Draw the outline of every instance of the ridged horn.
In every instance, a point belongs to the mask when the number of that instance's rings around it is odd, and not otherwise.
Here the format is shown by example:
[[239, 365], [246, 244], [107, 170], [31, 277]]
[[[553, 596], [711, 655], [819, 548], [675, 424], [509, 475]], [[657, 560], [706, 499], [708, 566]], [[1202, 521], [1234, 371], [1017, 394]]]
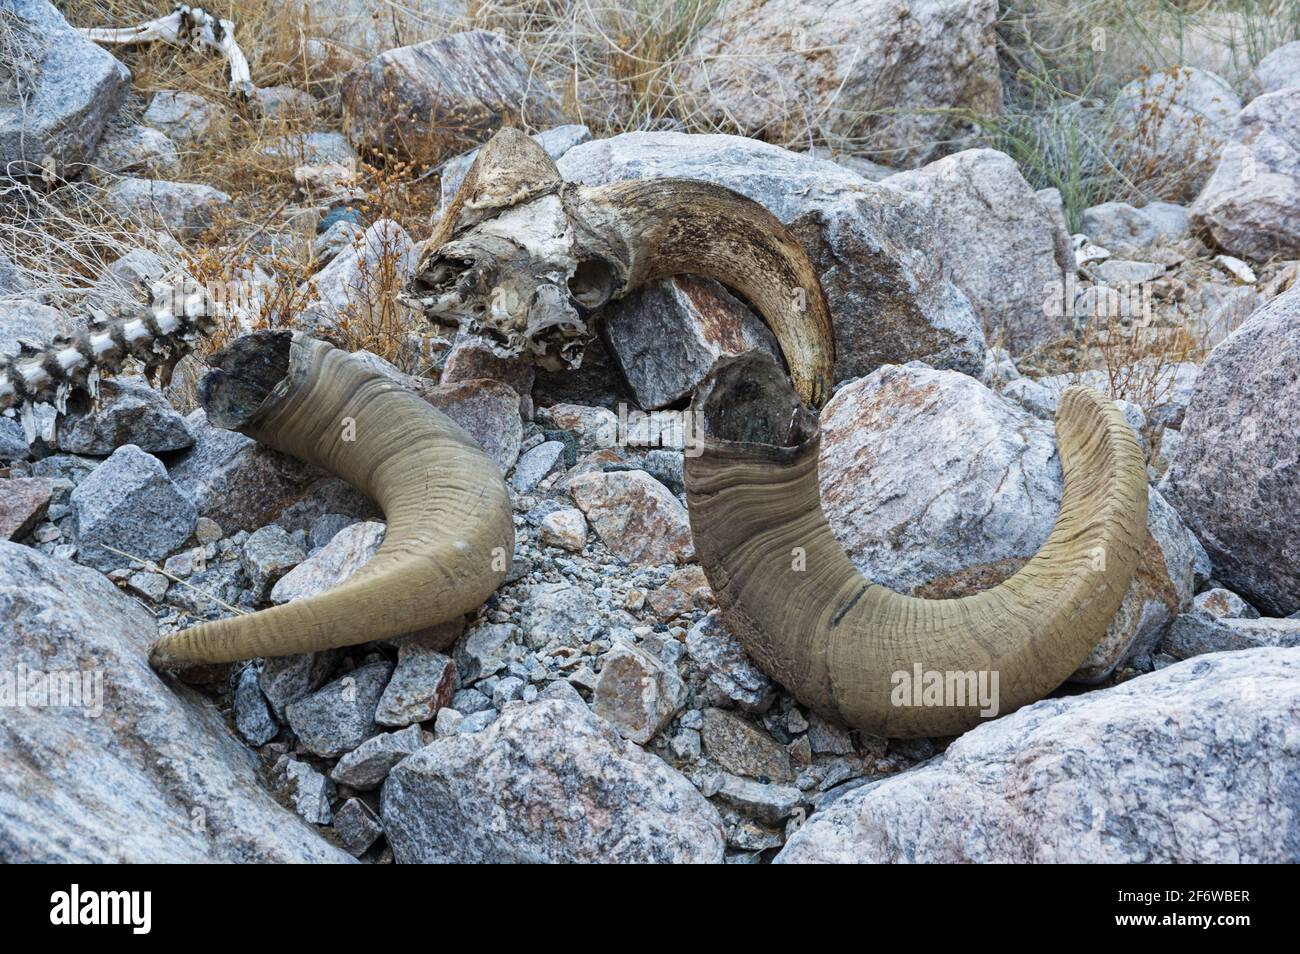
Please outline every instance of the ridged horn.
[[[714, 279], [744, 297], [774, 333], [786, 361], [797, 393], [816, 408], [830, 398], [835, 354], [831, 320], [816, 270], [800, 245], [782, 223], [760, 204], [727, 188], [705, 182], [670, 178], [651, 178], [576, 189], [565, 197], [571, 218], [579, 226], [578, 248], [612, 270], [608, 297], [613, 297], [657, 279], [687, 273]], [[587, 264], [586, 275], [598, 275], [598, 270]], [[579, 261], [579, 280], [583, 275], [583, 261]]]
[[869, 733], [887, 737], [945, 736], [963, 732], [981, 720], [981, 705], [968, 695], [966, 705], [918, 705], [911, 683], [918, 669], [970, 688], [966, 674], [998, 673], [996, 715], [1033, 702], [1059, 686], [1101, 640], [1135, 572], [1146, 531], [1147, 483], [1142, 456], [1133, 432], [1116, 406], [1093, 391], [1075, 387], [1062, 394], [1055, 423], [1065, 486], [1058, 519], [1046, 543], [1020, 571], [997, 586], [960, 599], [932, 600], [900, 595], [863, 577], [835, 539], [820, 505], [818, 482], [819, 435], [815, 415], [803, 406], [771, 357], [754, 352], [722, 363], [696, 395], [706, 438], [701, 456], [686, 459], [685, 477], [696, 550], [726, 623], [757, 663], [808, 707]]
[[216, 369], [204, 379], [202, 399], [212, 421], [335, 474], [373, 499], [389, 522], [385, 539], [373, 558], [344, 583], [325, 593], [243, 616], [203, 624], [163, 637], [152, 648], [149, 661], [159, 669], [314, 651], [396, 636], [440, 623], [479, 608], [505, 578], [513, 552], [513, 528], [508, 491], [496, 466], [461, 428], [426, 402], [344, 352], [323, 342], [282, 332], [263, 332], [241, 338], [210, 360]]

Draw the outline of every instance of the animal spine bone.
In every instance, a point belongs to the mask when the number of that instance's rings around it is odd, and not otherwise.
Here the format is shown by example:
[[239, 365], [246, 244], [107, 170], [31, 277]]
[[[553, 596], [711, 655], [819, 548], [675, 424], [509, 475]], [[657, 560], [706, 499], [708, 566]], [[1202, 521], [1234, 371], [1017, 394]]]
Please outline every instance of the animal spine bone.
[[341, 350], [320, 341], [283, 332], [261, 332], [241, 338], [211, 359], [215, 369], [202, 382], [202, 399], [211, 421], [249, 435], [261, 443], [328, 470], [371, 497], [384, 512], [389, 528], [377, 553], [346, 582], [326, 592], [248, 615], [202, 624], [159, 639], [150, 654], [151, 665], [161, 668], [299, 653], [362, 643], [417, 631], [477, 609], [504, 580], [513, 556], [514, 538], [509, 495], [500, 471], [467, 433], [425, 401]]
[[0, 412], [16, 406], [21, 409], [31, 442], [31, 407], [36, 403], [54, 403], [60, 412], [72, 391], [87, 391], [95, 398], [100, 375], [118, 371], [129, 357], [140, 361], [151, 379], [160, 369], [165, 384], [177, 360], [191, 350], [198, 337], [209, 335], [215, 330], [205, 295], [198, 293], [174, 302], [179, 309], [164, 308], [153, 311], [143, 310], [138, 315], [71, 335], [58, 337], [43, 349], [11, 358], [0, 357]]
[[234, 38], [234, 24], [229, 20], [219, 18], [201, 8], [180, 4], [169, 15], [131, 27], [121, 28], [82, 28], [78, 30], [85, 37], [99, 43], [118, 45], [160, 41], [174, 45], [187, 46], [193, 50], [209, 49], [219, 53], [227, 61], [230, 75], [228, 90], [247, 99], [255, 91], [247, 59]]

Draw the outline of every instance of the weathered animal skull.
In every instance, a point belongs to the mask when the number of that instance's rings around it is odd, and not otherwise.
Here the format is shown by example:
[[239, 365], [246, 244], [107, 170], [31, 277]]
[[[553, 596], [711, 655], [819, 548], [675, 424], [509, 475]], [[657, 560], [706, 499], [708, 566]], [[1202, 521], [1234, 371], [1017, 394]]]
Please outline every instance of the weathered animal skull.
[[581, 287], [586, 272], [580, 260], [579, 242], [564, 196], [565, 187], [553, 162], [536, 143], [521, 133], [507, 129], [484, 146], [434, 235], [425, 244], [405, 299], [436, 322], [454, 323], [485, 340], [499, 354], [506, 357], [525, 355], [538, 365], [554, 370], [579, 367], [590, 332], [589, 316], [610, 297]]

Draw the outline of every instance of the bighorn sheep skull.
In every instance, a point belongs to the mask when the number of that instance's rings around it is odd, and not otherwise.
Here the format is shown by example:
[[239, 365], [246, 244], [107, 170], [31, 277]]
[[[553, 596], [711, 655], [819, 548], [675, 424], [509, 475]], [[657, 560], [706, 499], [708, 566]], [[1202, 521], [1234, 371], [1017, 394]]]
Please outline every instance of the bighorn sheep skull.
[[424, 243], [405, 300], [437, 322], [454, 322], [485, 339], [503, 356], [523, 355], [550, 369], [579, 366], [594, 314], [601, 306], [654, 279], [687, 272], [713, 278], [730, 287], [759, 311], [778, 339], [799, 392], [818, 405], [829, 397], [833, 359], [830, 321], [816, 273], [806, 255], [778, 220], [759, 205], [725, 188], [691, 180], [653, 179], [587, 187], [563, 182], [556, 167], [540, 146], [519, 130], [500, 131], [482, 149], [432, 236]]

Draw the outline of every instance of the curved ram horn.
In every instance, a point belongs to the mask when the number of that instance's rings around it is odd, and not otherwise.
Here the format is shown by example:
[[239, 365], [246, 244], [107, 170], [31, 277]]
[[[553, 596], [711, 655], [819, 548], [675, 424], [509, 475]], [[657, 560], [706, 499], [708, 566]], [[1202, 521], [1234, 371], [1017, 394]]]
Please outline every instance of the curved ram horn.
[[715, 280], [744, 297], [774, 333], [797, 391], [804, 400], [819, 408], [830, 397], [835, 354], [831, 320], [817, 273], [804, 250], [780, 221], [757, 202], [722, 186], [685, 179], [661, 178], [617, 182], [601, 187], [576, 188], [565, 200], [577, 228], [578, 269], [569, 287], [580, 301], [585, 294], [588, 305], [597, 305], [655, 279], [688, 272]]
[[[1131, 429], [1114, 403], [1085, 388], [1068, 389], [1059, 403], [1056, 428], [1065, 484], [1059, 517], [1045, 545], [1020, 571], [999, 585], [962, 599], [933, 600], [902, 596], [863, 578], [835, 539], [820, 506], [817, 469], [820, 440], [815, 416], [799, 401], [772, 358], [753, 351], [721, 364], [695, 397], [706, 435], [702, 455], [686, 460], [685, 477], [696, 550], [726, 622], [758, 664], [812, 709], [870, 733], [888, 737], [940, 736], [964, 732], [982, 718], [973, 678], [996, 686], [995, 715], [1035, 701], [1061, 684], [1102, 638], [1130, 583], [1146, 533], [1147, 483], [1142, 455]], [[917, 668], [970, 694], [918, 706], [909, 687]]]
[[248, 615], [203, 624], [160, 638], [150, 653], [151, 665], [163, 668], [299, 653], [366, 642], [413, 632], [479, 608], [505, 578], [513, 552], [513, 528], [508, 491], [496, 466], [462, 429], [418, 397], [327, 343], [282, 332], [263, 332], [241, 338], [209, 361], [217, 368], [203, 380], [202, 397], [211, 421], [243, 432], [264, 444], [329, 470], [372, 498], [389, 521], [385, 539], [373, 558], [344, 583], [327, 592]]

